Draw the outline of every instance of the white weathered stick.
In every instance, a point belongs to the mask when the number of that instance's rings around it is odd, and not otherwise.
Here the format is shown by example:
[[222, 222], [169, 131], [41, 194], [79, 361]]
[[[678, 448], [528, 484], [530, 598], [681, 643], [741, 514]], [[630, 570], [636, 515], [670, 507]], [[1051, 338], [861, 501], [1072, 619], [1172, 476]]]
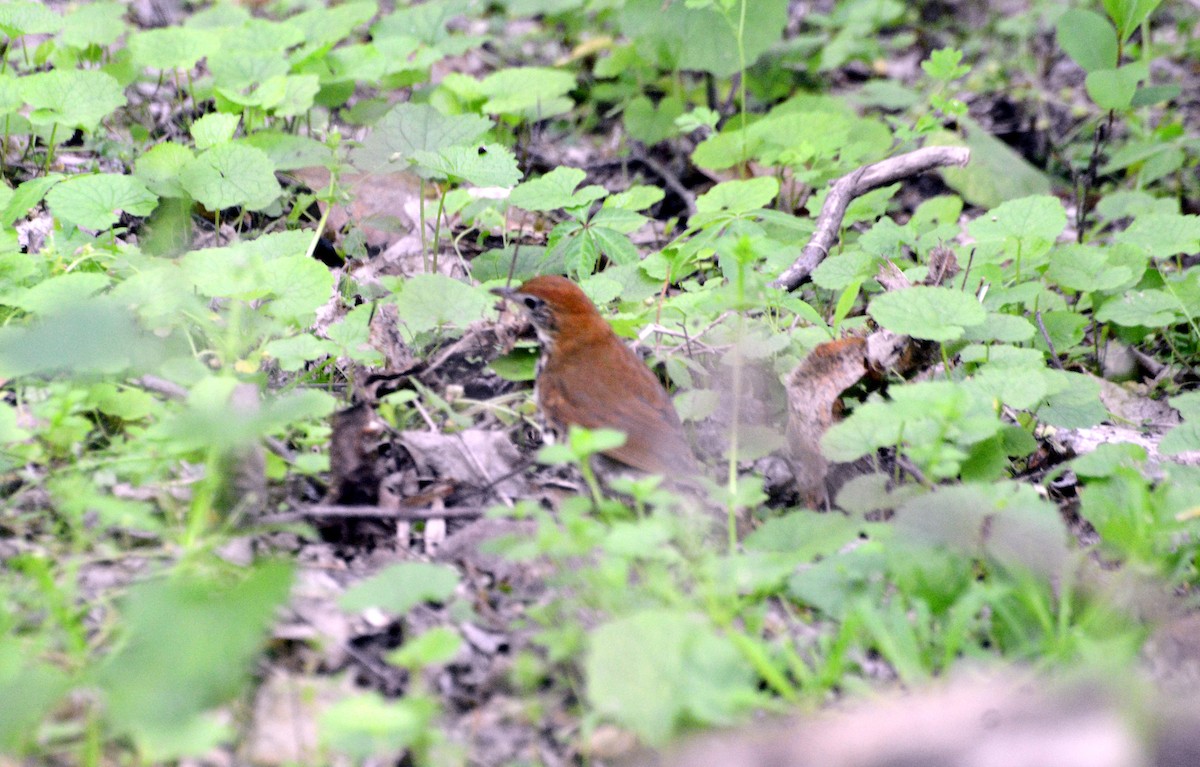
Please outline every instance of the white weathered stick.
[[871, 190], [936, 168], [954, 165], [966, 166], [971, 152], [965, 147], [935, 146], [920, 149], [862, 167], [834, 181], [817, 220], [816, 230], [798, 258], [770, 285], [792, 291], [801, 284], [834, 247], [847, 209], [851, 201]]

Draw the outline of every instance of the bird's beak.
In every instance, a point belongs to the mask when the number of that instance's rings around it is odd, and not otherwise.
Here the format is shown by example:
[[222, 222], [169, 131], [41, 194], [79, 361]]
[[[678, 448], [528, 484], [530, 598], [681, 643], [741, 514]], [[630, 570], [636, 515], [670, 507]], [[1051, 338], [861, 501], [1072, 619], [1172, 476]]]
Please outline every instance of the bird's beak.
[[496, 288], [492, 288], [489, 292], [502, 298], [511, 299], [517, 290], [511, 287], [498, 287]]

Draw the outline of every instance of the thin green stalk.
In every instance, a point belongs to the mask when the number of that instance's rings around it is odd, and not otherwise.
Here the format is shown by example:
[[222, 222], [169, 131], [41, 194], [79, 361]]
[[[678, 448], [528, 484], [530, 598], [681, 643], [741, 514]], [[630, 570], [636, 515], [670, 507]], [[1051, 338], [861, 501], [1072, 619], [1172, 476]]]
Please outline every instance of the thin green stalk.
[[439, 203], [435, 221], [435, 227], [433, 241], [433, 270], [436, 274], [438, 270], [438, 262], [440, 235], [440, 229], [444, 212], [445, 196], [445, 191], [439, 197]]
[[334, 180], [331, 174], [330, 182], [327, 193], [328, 199], [306, 251], [306, 258], [312, 258], [315, 252], [315, 249], [325, 228], [332, 205], [332, 201], [334, 192]]
[[427, 239], [425, 228], [425, 186], [426, 182], [423, 177], [419, 183], [419, 229], [423, 262], [426, 273], [431, 273]]
[[50, 129], [50, 139], [46, 146], [46, 167], [43, 171], [46, 175], [50, 175], [50, 165], [54, 160], [54, 137], [59, 131], [59, 124], [56, 122]]

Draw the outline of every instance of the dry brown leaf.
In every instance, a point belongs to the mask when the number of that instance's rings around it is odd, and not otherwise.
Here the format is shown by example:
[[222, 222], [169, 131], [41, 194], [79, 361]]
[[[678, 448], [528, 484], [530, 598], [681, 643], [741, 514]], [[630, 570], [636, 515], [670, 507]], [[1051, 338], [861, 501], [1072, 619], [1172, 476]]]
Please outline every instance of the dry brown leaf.
[[814, 349], [790, 374], [787, 381], [787, 393], [789, 417], [787, 431], [788, 444], [797, 488], [807, 502], [821, 505], [827, 502], [825, 480], [829, 466], [820, 449], [820, 439], [836, 419], [835, 408], [842, 392], [860, 380], [868, 372], [865, 360], [866, 342], [862, 337], [850, 337], [822, 344]]

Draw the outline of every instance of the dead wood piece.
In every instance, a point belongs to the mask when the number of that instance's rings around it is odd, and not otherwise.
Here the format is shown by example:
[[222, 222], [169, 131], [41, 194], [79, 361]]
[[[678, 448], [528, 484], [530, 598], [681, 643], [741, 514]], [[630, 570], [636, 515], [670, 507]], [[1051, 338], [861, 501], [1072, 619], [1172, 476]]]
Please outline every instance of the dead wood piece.
[[484, 507], [411, 508], [406, 507], [388, 508], [372, 505], [355, 505], [313, 504], [294, 511], [265, 516], [258, 520], [264, 524], [283, 524], [312, 519], [364, 518], [409, 521], [452, 518], [461, 519], [475, 519], [483, 516], [488, 509]]
[[970, 157], [969, 149], [961, 147], [937, 146], [924, 148], [862, 167], [834, 181], [816, 222], [816, 230], [799, 256], [771, 285], [790, 291], [796, 289], [831, 251], [836, 243], [848, 206], [853, 200], [869, 191], [936, 168], [956, 165], [961, 167], [966, 165]]

